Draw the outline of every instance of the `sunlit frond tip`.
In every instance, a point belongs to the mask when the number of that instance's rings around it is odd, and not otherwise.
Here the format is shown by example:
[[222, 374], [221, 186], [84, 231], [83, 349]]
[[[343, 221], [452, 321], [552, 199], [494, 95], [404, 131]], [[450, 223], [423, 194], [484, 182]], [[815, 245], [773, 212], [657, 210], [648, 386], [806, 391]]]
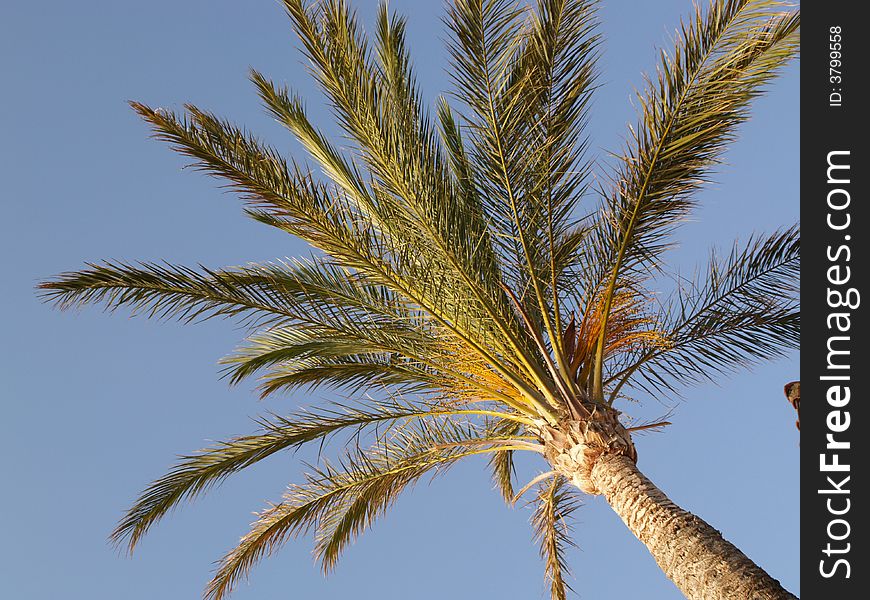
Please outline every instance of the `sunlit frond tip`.
[[[448, 428], [449, 419], [473, 419], [477, 417], [512, 419], [513, 415], [492, 411], [404, 402], [398, 398], [351, 405], [333, 404], [327, 407], [302, 411], [286, 416], [274, 416], [257, 419], [261, 429], [254, 434], [235, 437], [182, 457], [168, 473], [151, 484], [140, 496], [118, 524], [111, 536], [113, 543], [132, 552], [145, 534], [173, 509], [185, 501], [192, 501], [237, 472], [280, 452], [297, 448], [307, 443], [320, 443], [322, 447], [335, 436], [340, 435], [346, 440], [373, 430], [388, 431], [394, 427], [401, 431], [410, 426], [409, 431], [420, 430], [415, 442], [421, 449], [425, 440], [434, 445], [450, 441], [459, 446], [472, 440], [490, 440], [495, 444], [518, 435], [518, 430], [501, 428], [473, 437], [474, 430]], [[444, 423], [442, 429], [422, 428], [418, 424], [429, 421]], [[397, 453], [395, 446], [390, 446], [390, 457]]]
[[493, 452], [505, 442], [512, 443], [513, 437], [447, 421], [427, 421], [397, 431], [391, 439], [378, 442], [368, 449], [349, 452], [336, 464], [325, 461], [319, 466], [311, 467], [304, 483], [291, 485], [280, 503], [272, 505], [258, 515], [249, 532], [243, 536], [239, 544], [225, 555], [206, 591], [208, 600], [221, 600], [242, 580], [246, 577], [257, 562], [279, 548], [290, 538], [313, 532], [315, 536], [315, 557], [320, 561], [325, 572], [331, 571], [345, 548], [396, 501], [401, 492], [427, 474], [436, 475], [442, 473], [460, 459], [473, 455]]

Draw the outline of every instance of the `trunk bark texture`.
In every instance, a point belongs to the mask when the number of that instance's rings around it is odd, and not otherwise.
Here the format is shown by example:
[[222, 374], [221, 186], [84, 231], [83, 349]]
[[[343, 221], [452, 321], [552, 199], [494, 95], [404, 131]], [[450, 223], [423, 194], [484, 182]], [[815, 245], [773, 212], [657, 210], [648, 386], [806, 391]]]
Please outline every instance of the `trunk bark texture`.
[[635, 536], [644, 543], [663, 571], [689, 600], [787, 600], [796, 598], [706, 522], [678, 506], [639, 471], [636, 465], [636, 452], [629, 432], [619, 423], [617, 410], [596, 408], [587, 418], [577, 421], [565, 421], [554, 427], [543, 424], [539, 430], [546, 449], [545, 454], [556, 471], [562, 473], [584, 492], [603, 496]]
[[662, 570], [690, 600], [783, 600], [796, 598], [705, 521], [678, 506], [639, 471], [633, 461], [622, 455], [603, 455], [592, 470], [592, 478], [610, 505], [637, 538], [645, 544]]

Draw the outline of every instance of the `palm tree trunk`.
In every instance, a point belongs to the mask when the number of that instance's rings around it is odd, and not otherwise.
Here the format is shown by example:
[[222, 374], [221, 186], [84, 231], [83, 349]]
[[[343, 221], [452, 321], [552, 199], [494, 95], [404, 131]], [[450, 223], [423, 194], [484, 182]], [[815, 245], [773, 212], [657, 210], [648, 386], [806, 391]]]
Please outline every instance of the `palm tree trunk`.
[[604, 452], [595, 462], [591, 472], [591, 481], [635, 536], [646, 545], [662, 570], [690, 600], [779, 600], [796, 598], [707, 523], [679, 507], [639, 471], [632, 457]]

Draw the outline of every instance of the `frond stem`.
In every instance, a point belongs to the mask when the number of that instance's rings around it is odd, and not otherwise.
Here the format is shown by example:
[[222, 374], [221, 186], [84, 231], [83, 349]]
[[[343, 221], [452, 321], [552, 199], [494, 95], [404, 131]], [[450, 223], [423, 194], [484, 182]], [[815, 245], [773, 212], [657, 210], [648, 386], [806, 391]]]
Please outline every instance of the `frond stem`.
[[536, 484], [549, 478], [557, 475], [556, 471], [551, 470], [540, 474], [531, 480], [517, 492], [511, 500], [511, 504], [516, 504], [517, 501]]
[[[597, 400], [603, 400], [603, 365], [606, 334], [609, 316], [617, 280], [640, 209], [642, 200], [645, 196], [657, 163], [659, 155], [664, 148], [666, 140], [677, 118], [679, 112], [708, 59], [717, 45], [713, 42], [699, 63], [672, 110], [663, 132], [660, 136], [647, 170], [645, 174], [643, 183], [635, 201], [630, 220], [625, 228], [604, 298], [605, 305], [602, 315], [602, 324], [597, 344], [593, 378], [593, 398]], [[717, 41], [723, 37], [728, 27], [724, 27], [718, 36]], [[615, 397], [612, 394], [607, 404], [611, 404]]]

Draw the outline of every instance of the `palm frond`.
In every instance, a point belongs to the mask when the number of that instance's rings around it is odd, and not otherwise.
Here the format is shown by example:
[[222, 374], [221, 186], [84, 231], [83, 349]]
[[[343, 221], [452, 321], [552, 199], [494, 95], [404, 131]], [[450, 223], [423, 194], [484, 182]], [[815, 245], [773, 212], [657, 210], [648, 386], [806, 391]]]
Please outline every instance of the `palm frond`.
[[358, 213], [344, 194], [337, 194], [296, 164], [289, 164], [278, 152], [232, 124], [194, 106], [186, 105], [188, 115], [179, 116], [170, 111], [153, 109], [135, 101], [132, 107], [154, 127], [156, 137], [169, 143], [179, 152], [194, 159], [193, 167], [225, 180], [249, 202], [252, 216], [272, 216], [273, 220], [261, 219], [294, 235], [323, 251], [344, 267], [358, 270], [374, 280], [397, 288], [396, 275], [387, 258], [389, 251], [370, 220]]
[[393, 293], [383, 286], [367, 285], [323, 259], [294, 259], [286, 261], [215, 270], [202, 267], [195, 269], [169, 264], [142, 263], [136, 266], [123, 263], [88, 264], [86, 270], [64, 273], [54, 280], [39, 284], [43, 297], [63, 310], [101, 302], [109, 311], [127, 307], [134, 313], [161, 319], [175, 318], [186, 323], [217, 317], [238, 317], [247, 325], [275, 325], [287, 322], [318, 324], [340, 310], [360, 318], [368, 317], [418, 325], [421, 319]]
[[[532, 87], [529, 72], [523, 72], [517, 77], [516, 65], [522, 48], [524, 22], [529, 10], [517, 2], [506, 0], [489, 1], [473, 0], [459, 0], [448, 8], [447, 25], [453, 35], [448, 47], [454, 64], [451, 73], [459, 100], [468, 107], [469, 113], [465, 116], [470, 136], [472, 165], [475, 170], [474, 180], [480, 187], [480, 192], [502, 260], [503, 272], [524, 302], [534, 282], [528, 237], [520, 218], [523, 200], [524, 178], [530, 173], [525, 168], [521, 132], [529, 128], [529, 116], [526, 111], [524, 92]], [[541, 322], [540, 294], [532, 294], [526, 310]]]
[[[336, 0], [324, 3], [316, 14], [297, 1], [288, 0], [286, 4], [308, 55], [345, 131], [358, 144], [362, 159], [375, 179], [374, 185], [379, 209], [387, 212], [383, 217], [400, 222], [402, 239], [416, 244], [418, 254], [435, 253], [442, 261], [432, 265], [440, 271], [450, 267], [465, 286], [494, 288], [498, 271], [492, 252], [487, 250], [486, 228], [481, 216], [459, 210], [441, 148], [422, 103], [404, 43], [404, 20], [388, 14], [384, 6], [379, 10], [376, 49], [379, 65], [374, 64], [355, 16], [344, 2]], [[313, 136], [303, 132], [310, 127], [300, 122], [299, 109], [288, 105], [288, 95], [259, 80], [257, 85], [273, 112], [295, 132], [310, 140]], [[305, 142], [319, 156], [323, 141]], [[346, 170], [329, 167], [329, 171]]]
[[[394, 211], [393, 218], [402, 221], [406, 244], [414, 247], [414, 260], [423, 266], [418, 271], [430, 278], [436, 273], [452, 295], [462, 297], [466, 318], [485, 324], [490, 331], [485, 335], [500, 352], [516, 362], [542, 391], [547, 389], [546, 381], [500, 287], [500, 270], [482, 210], [458, 196], [437, 135], [423, 106], [404, 43], [404, 21], [389, 14], [384, 6], [378, 13], [376, 53], [380, 63], [377, 68], [371, 63], [365, 39], [345, 2], [338, 0], [323, 3], [322, 13], [311, 13], [299, 1], [287, 1], [287, 5], [308, 54], [344, 128], [359, 145], [362, 157], [376, 180], [376, 187]], [[443, 290], [430, 287], [436, 298], [444, 298]]]
[[383, 206], [364, 180], [363, 176], [355, 166], [347, 160], [311, 122], [308, 117], [301, 99], [286, 88], [280, 88], [260, 72], [252, 69], [251, 78], [261, 99], [271, 114], [282, 124], [290, 130], [321, 167], [328, 178], [337, 184], [360, 211], [370, 217], [382, 233], [395, 235], [395, 231], [385, 213], [388, 207]]
[[[514, 496], [514, 479], [515, 475], [514, 450], [501, 450], [493, 453], [489, 460], [489, 465], [495, 485], [507, 503], [512, 503]], [[495, 433], [510, 436], [518, 436], [524, 431], [524, 423], [513, 420], [503, 420], [491, 427]]]
[[445, 420], [420, 422], [419, 426], [402, 428], [392, 440], [383, 440], [367, 450], [348, 453], [338, 465], [326, 464], [307, 475], [305, 484], [291, 485], [282, 501], [259, 514], [249, 533], [223, 559], [214, 578], [207, 588], [206, 597], [215, 600], [225, 597], [262, 557], [275, 551], [289, 538], [315, 531], [315, 555], [322, 562], [324, 570], [331, 570], [344, 547], [366, 529], [394, 503], [401, 492], [431, 471], [440, 473], [460, 459], [475, 454], [490, 452], [491, 448], [480, 448], [478, 443], [503, 441], [509, 438]]
[[715, 375], [778, 356], [798, 347], [800, 338], [800, 302], [799, 298], [800, 252], [799, 228], [793, 226], [774, 234], [752, 238], [742, 246], [735, 244], [727, 256], [721, 257], [714, 252], [705, 271], [694, 280], [684, 280], [661, 317], [662, 326], [668, 337], [668, 343], [640, 354], [629, 367], [610, 380], [619, 383], [614, 393], [636, 372], [654, 389], [676, 391], [677, 386], [701, 380], [712, 380]]
[[517, 2], [483, 2], [472, 0], [457, 3], [449, 10], [448, 23], [454, 38], [450, 46], [459, 98], [471, 111], [467, 118], [478, 185], [503, 255], [507, 283], [516, 290], [533, 322], [557, 347], [560, 325], [558, 292], [561, 273], [556, 257], [566, 253], [562, 245], [571, 241], [567, 233], [576, 225], [574, 210], [590, 168], [581, 160], [584, 148], [581, 140], [588, 101], [594, 79], [595, 18], [592, 2], [554, 0], [537, 2], [536, 10], [527, 10]]
[[276, 374], [288, 373], [315, 364], [325, 364], [318, 361], [357, 356], [361, 360], [366, 356], [391, 360], [396, 364], [413, 363], [436, 366], [449, 362], [451, 358], [446, 347], [429, 334], [423, 331], [394, 323], [355, 320], [348, 315], [312, 326], [291, 328], [283, 327], [271, 328], [254, 334], [234, 353], [222, 360], [224, 364], [229, 365], [228, 374], [232, 383], [238, 383], [256, 372], [277, 367]]
[[566, 550], [576, 546], [571, 537], [571, 526], [569, 521], [572, 515], [580, 506], [579, 495], [563, 476], [557, 475], [539, 485], [535, 501], [536, 507], [532, 519], [536, 540], [540, 545], [540, 554], [545, 563], [547, 579], [550, 585], [552, 600], [566, 600], [567, 592], [572, 589], [565, 579], [571, 574], [566, 564]]
[[[670, 234], [694, 205], [693, 194], [710, 175], [710, 168], [717, 164], [726, 145], [734, 138], [736, 127], [748, 118], [748, 105], [798, 50], [799, 12], [787, 12], [786, 4], [764, 0], [730, 0], [723, 2], [712, 2], [705, 15], [699, 7], [691, 21], [682, 24], [673, 55], [662, 53], [657, 79], [648, 81], [646, 90], [639, 96], [641, 117], [637, 128], [632, 131], [616, 180], [616, 188], [600, 218], [604, 230], [598, 263], [606, 269], [604, 295], [607, 308], [616, 290], [634, 286], [642, 268], [656, 266], [659, 254], [670, 245]], [[597, 350], [595, 398], [603, 398], [602, 384], [604, 335], [602, 331]]]
[[561, 367], [565, 367], [560, 347], [562, 322], [560, 294], [563, 290], [564, 255], [573, 253], [580, 222], [577, 206], [584, 193], [591, 166], [584, 156], [587, 143], [583, 138], [588, 106], [595, 79], [596, 46], [598, 42], [595, 2], [571, 0], [540, 0], [530, 15], [525, 44], [516, 62], [514, 80], [530, 79], [529, 88], [523, 103], [527, 112], [528, 130], [521, 137], [526, 141], [521, 151], [526, 156], [528, 175], [522, 217], [530, 231], [527, 241], [533, 275], [538, 279], [542, 297], [539, 301], [544, 312], [544, 324]]
[[[187, 106], [188, 116], [184, 117], [134, 103], [134, 108], [154, 126], [157, 137], [170, 142], [178, 151], [195, 159], [196, 167], [229, 181], [252, 205], [249, 213], [260, 220], [297, 236], [324, 252], [343, 268], [353, 270], [369, 282], [385, 286], [405, 296], [408, 301], [427, 306], [419, 300], [437, 298], [436, 292], [450, 289], [450, 283], [436, 270], [424, 271], [421, 261], [413, 259], [408, 248], [394, 245], [392, 240], [383, 236], [371, 219], [361, 212], [347, 195], [316, 181], [311, 174], [296, 165], [290, 165], [274, 150], [229, 123], [191, 105]], [[454, 295], [445, 293], [441, 304], [431, 310], [436, 314], [449, 310], [452, 304], [446, 304]]]
[[[425, 188], [415, 193], [411, 208], [403, 206], [393, 194], [376, 185], [371, 191], [354, 167], [344, 160], [307, 118], [299, 100], [291, 96], [286, 89], [280, 89], [255, 71], [252, 77], [270, 111], [296, 135], [322, 167], [325, 173], [345, 191], [361, 211], [372, 218], [381, 234], [388, 237], [394, 246], [413, 248], [414, 273], [440, 274], [441, 286], [449, 286], [452, 294], [461, 293], [470, 307], [481, 306], [480, 312], [487, 313], [480, 320], [488, 320], [494, 317], [491, 306], [493, 298], [487, 296], [485, 290], [488, 282], [497, 281], [498, 269], [491, 252], [483, 259], [474, 257], [487, 254], [486, 231], [482, 215], [466, 206], [419, 207], [417, 196], [429, 202], [444, 195], [445, 189]], [[382, 13], [379, 20], [382, 50], [380, 55], [392, 65], [407, 65], [407, 56], [392, 38], [399, 36], [394, 30], [403, 31], [403, 22], [391, 21]], [[449, 228], [457, 229], [454, 233], [421, 227], [427, 223], [438, 225], [437, 218], [459, 220]], [[385, 147], [380, 150], [390, 157], [403, 156], [398, 148]], [[511, 336], [509, 320], [502, 316], [494, 315], [502, 323], [501, 328]], [[408, 128], [421, 127], [417, 122], [391, 126], [407, 133]], [[415, 115], [420, 109], [418, 100], [403, 109]], [[459, 273], [443, 274], [444, 265], [453, 263]], [[399, 82], [395, 86], [411, 77], [410, 73], [392, 75]], [[407, 168], [393, 164], [393, 172], [407, 174]], [[430, 286], [422, 291], [443, 292], [441, 287]], [[431, 249], [433, 236], [445, 238], [436, 242], [437, 249]], [[431, 155], [420, 158], [423, 163], [438, 153], [434, 147]], [[383, 119], [397, 111], [384, 111]], [[462, 259], [463, 249], [473, 245]], [[413, 88], [404, 90], [406, 95], [413, 93]], [[408, 193], [412, 182], [404, 184]], [[405, 141], [402, 147], [406, 148], [412, 141]], [[470, 223], [474, 231], [468, 229]]]
[[488, 410], [459, 409], [429, 404], [414, 404], [395, 399], [352, 405], [334, 404], [330, 407], [296, 413], [289, 416], [274, 416], [257, 421], [262, 429], [256, 434], [237, 437], [185, 456], [164, 476], [152, 483], [139, 497], [114, 530], [111, 537], [116, 544], [124, 544], [131, 553], [146, 532], [172, 509], [185, 500], [192, 500], [224, 481], [229, 476], [278, 452], [299, 447], [308, 443], [326, 439], [340, 432], [347, 432], [349, 437], [357, 435], [367, 428], [377, 425], [387, 431], [398, 424], [414, 420], [443, 419], [453, 416], [511, 419], [522, 418], [511, 414]]
[[177, 318], [185, 323], [217, 316], [236, 316], [257, 322], [271, 322], [295, 319], [297, 312], [288, 307], [282, 294], [259, 281], [253, 285], [247, 272], [196, 270], [181, 266], [144, 263], [135, 266], [123, 263], [106, 262], [101, 264], [87, 264], [87, 270], [63, 273], [53, 280], [39, 284], [42, 296], [61, 310], [103, 302], [109, 311], [128, 306], [132, 313], [163, 319]]
[[133, 103], [139, 113], [156, 127], [157, 136], [173, 143], [179, 151], [196, 159], [196, 167], [229, 180], [253, 205], [250, 214], [259, 220], [292, 233], [327, 253], [335, 263], [352, 270], [369, 282], [389, 288], [428, 313], [447, 330], [461, 339], [468, 349], [482, 357], [524, 394], [530, 406], [551, 420], [556, 419], [543, 391], [530, 383], [521, 367], [530, 365], [496, 358], [499, 337], [492, 327], [490, 316], [472, 308], [481, 306], [469, 293], [467, 286], [444, 267], [445, 262], [420, 250], [425, 246], [394, 245], [392, 240], [383, 237], [369, 219], [355, 209], [353, 201], [314, 181], [311, 175], [289, 165], [274, 151], [228, 123], [193, 106], [188, 106], [189, 119]]
[[260, 377], [259, 387], [262, 398], [279, 392], [287, 392], [298, 389], [312, 390], [316, 388], [327, 387], [354, 395], [370, 390], [389, 388], [405, 394], [420, 394], [438, 391], [452, 379], [446, 374], [414, 361], [391, 354], [349, 354], [341, 356], [314, 356], [304, 360], [297, 360], [291, 364], [283, 363], [277, 364]]

